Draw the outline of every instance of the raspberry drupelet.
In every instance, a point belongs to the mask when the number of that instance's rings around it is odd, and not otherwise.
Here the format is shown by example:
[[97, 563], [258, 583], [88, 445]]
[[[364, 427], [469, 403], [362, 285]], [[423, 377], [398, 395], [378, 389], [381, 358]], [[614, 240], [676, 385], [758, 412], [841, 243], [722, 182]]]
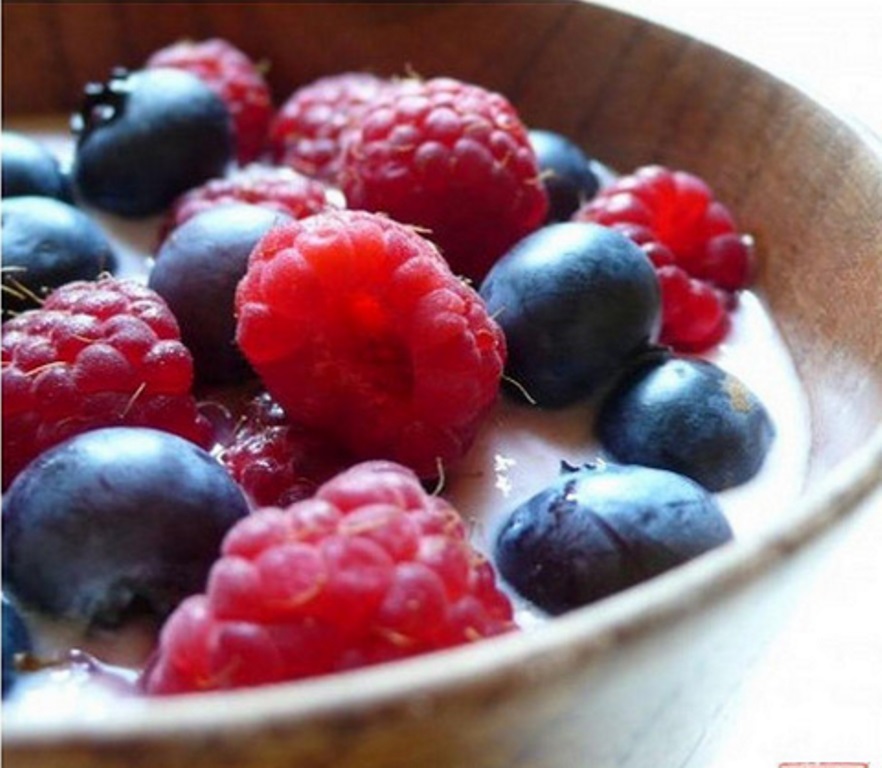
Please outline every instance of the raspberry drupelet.
[[413, 473], [391, 462], [368, 462], [354, 466], [323, 485], [312, 498], [287, 507], [259, 509], [230, 530], [209, 577], [206, 592], [186, 599], [163, 627], [158, 650], [141, 679], [149, 694], [175, 694], [270, 684], [358, 668], [453, 647], [515, 630], [511, 602], [499, 589], [490, 563], [468, 542], [466, 526], [454, 508], [440, 498], [426, 493]]
[[200, 415], [192, 395], [193, 363], [189, 350], [181, 343], [177, 322], [163, 300], [152, 290], [133, 281], [104, 277], [96, 281], [77, 281], [58, 288], [48, 296], [41, 309], [27, 311], [4, 323], [2, 340], [3, 450], [3, 488], [8, 486], [21, 469], [41, 452], [71, 436], [100, 427], [120, 425], [151, 427], [173, 433], [204, 447], [209, 443], [211, 430], [208, 421]]
[[425, 81], [407, 80], [371, 101], [344, 147], [340, 182], [349, 207], [387, 213], [390, 217], [422, 228], [438, 246], [454, 271], [478, 283], [496, 260], [520, 239], [544, 223], [549, 206], [547, 193], [541, 181], [537, 158], [525, 127], [511, 103], [501, 94], [450, 78], [436, 78]]
[[454, 275], [433, 244], [411, 228], [380, 215], [361, 211], [331, 211], [281, 225], [266, 235], [254, 249], [236, 295], [237, 342], [265, 386], [293, 422], [326, 433], [357, 459], [385, 458], [405, 464], [425, 478], [435, 477], [465, 453], [498, 395], [505, 356], [505, 337], [478, 294]]

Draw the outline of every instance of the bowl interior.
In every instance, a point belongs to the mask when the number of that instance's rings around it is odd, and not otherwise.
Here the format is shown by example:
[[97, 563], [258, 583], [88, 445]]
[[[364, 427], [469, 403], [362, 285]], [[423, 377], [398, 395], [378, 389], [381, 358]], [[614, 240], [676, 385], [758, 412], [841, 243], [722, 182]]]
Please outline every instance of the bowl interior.
[[[265, 58], [277, 103], [297, 86], [322, 75], [348, 70], [370, 70], [380, 74], [451, 75], [499, 90], [514, 102], [528, 125], [564, 132], [609, 166], [623, 170], [652, 162], [684, 168], [703, 176], [734, 210], [743, 229], [755, 235], [761, 262], [757, 288], [771, 308], [793, 356], [810, 404], [812, 440], [808, 486], [801, 506], [806, 515], [822, 515], [831, 486], [869, 488], [882, 463], [882, 245], [882, 159], [873, 141], [794, 89], [739, 60], [647, 22], [584, 3], [546, 3], [386, 3], [318, 4], [110, 3], [8, 4], [3, 11], [4, 111], [7, 116], [68, 113], [78, 105], [83, 83], [103, 78], [116, 64], [137, 68], [152, 51], [180, 37], [226, 37], [251, 54]], [[436, 663], [409, 664], [395, 687], [375, 673], [356, 693], [339, 680], [311, 686], [312, 703], [331, 710], [344, 698], [361, 706], [410, 691], [485, 679], [523, 653], [541, 659], [543, 654], [603, 645], [602, 623], [589, 609], [567, 624], [508, 643], [509, 654], [475, 648]], [[656, 595], [652, 612], [663, 612], [696, 587], [694, 577], [674, 575]], [[735, 545], [708, 572], [721, 583], [757, 552]], [[280, 712], [309, 714], [282, 694], [246, 693], [248, 702], [273, 699]], [[195, 718], [205, 727], [225, 721], [223, 698]], [[647, 608], [625, 601], [620, 618], [632, 621]], [[158, 727], [147, 722], [130, 727], [143, 736]], [[770, 542], [783, 525], [770, 521]]]

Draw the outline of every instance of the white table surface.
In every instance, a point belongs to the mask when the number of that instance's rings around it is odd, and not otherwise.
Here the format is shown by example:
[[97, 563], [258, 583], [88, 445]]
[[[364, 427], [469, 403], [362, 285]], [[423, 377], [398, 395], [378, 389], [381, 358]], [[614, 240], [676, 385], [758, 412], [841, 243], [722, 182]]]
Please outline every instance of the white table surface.
[[[865, 763], [882, 768], [882, 489], [867, 512], [861, 515], [820, 569], [812, 588], [803, 596], [787, 626], [748, 676], [738, 697], [720, 714], [718, 731], [712, 737], [716, 743], [682, 768], [777, 768], [782, 763], [835, 761]], [[656, 21], [738, 55], [795, 84], [840, 113], [858, 120], [882, 138], [882, 3], [877, 0], [834, 0], [796, 3], [791, 0], [742, 0], [724, 3], [711, 0], [599, 0], [603, 4]]]

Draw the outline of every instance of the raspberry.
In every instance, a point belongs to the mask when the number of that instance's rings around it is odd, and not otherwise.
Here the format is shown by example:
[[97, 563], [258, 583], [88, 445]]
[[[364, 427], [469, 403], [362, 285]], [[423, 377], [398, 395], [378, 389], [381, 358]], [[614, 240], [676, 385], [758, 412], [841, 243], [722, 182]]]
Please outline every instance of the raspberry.
[[340, 182], [349, 207], [383, 212], [396, 219], [426, 229], [455, 272], [479, 282], [495, 261], [524, 236], [543, 224], [548, 210], [548, 196], [541, 181], [538, 163], [526, 130], [513, 106], [501, 95], [451, 78], [435, 78], [424, 82], [408, 81], [376, 99], [368, 106], [344, 148]]
[[220, 455], [221, 461], [255, 506], [285, 506], [311, 496], [320, 485], [350, 464], [343, 451], [333, 445], [322, 435], [290, 423], [282, 410], [267, 394], [263, 393], [252, 400], [229, 445], [225, 446]]
[[213, 179], [185, 193], [176, 200], [161, 227], [160, 242], [164, 240], [171, 231], [195, 215], [220, 205], [239, 203], [257, 205], [298, 218], [314, 214], [331, 205], [327, 187], [319, 181], [311, 179], [288, 168], [268, 166], [254, 164], [236, 171], [225, 177]]
[[198, 42], [184, 40], [156, 51], [149, 57], [146, 66], [150, 68], [173, 68], [187, 71], [199, 78], [224, 101], [230, 112], [233, 122], [236, 141], [236, 154], [239, 164], [244, 165], [257, 159], [263, 152], [273, 111], [271, 92], [260, 70], [246, 54], [227, 41], [219, 38]]
[[105, 277], [96, 282], [78, 281], [62, 286], [47, 297], [42, 308], [25, 312], [3, 324], [2, 361], [3, 486], [4, 490], [24, 466], [43, 451], [69, 437], [99, 427], [119, 425], [152, 427], [174, 433], [205, 447], [210, 439], [210, 425], [199, 413], [190, 391], [193, 375], [192, 357], [180, 340], [176, 319], [156, 292], [134, 282]]
[[212, 568], [205, 594], [193, 596], [181, 604], [162, 629], [158, 650], [142, 678], [142, 686], [152, 695], [235, 688], [294, 680], [376, 664], [461, 645], [515, 629], [510, 602], [496, 586], [496, 578], [488, 561], [469, 544], [464, 523], [448, 502], [424, 492], [416, 476], [401, 466], [386, 462], [370, 462], [353, 467], [322, 486], [314, 497], [283, 509], [265, 508], [240, 521], [225, 537], [221, 557]]
[[573, 216], [573, 220], [594, 222], [609, 226], [624, 227], [624, 232], [641, 244], [655, 239], [669, 249], [676, 263], [693, 277], [707, 281], [725, 290], [732, 291], [746, 287], [750, 281], [752, 252], [750, 239], [737, 233], [732, 215], [724, 205], [715, 199], [711, 190], [700, 178], [689, 173], [656, 165], [641, 167], [632, 174], [621, 178], [582, 206]]
[[278, 226], [265, 236], [254, 249], [236, 295], [237, 343], [267, 388], [293, 422], [327, 433], [358, 459], [387, 458], [408, 465], [424, 478], [437, 476], [440, 464], [452, 463], [468, 449], [484, 416], [497, 398], [505, 354], [504, 336], [476, 292], [454, 276], [434, 246], [411, 228], [380, 215], [361, 211], [329, 211]]
[[728, 295], [749, 285], [753, 259], [751, 238], [737, 233], [729, 209], [715, 199], [707, 184], [692, 174], [659, 166], [643, 166], [630, 175], [622, 177], [576, 211], [572, 220], [598, 223], [617, 229], [641, 245], [654, 264], [662, 289], [663, 308], [660, 341], [679, 351], [697, 353], [711, 348], [724, 338], [731, 324], [727, 311]]
[[269, 145], [275, 161], [287, 165], [304, 174], [332, 183], [336, 183], [340, 162], [342, 144], [350, 130], [355, 126], [367, 104], [390, 86], [391, 82], [368, 73], [358, 72], [346, 72], [321, 78], [294, 91], [275, 115], [269, 128]]

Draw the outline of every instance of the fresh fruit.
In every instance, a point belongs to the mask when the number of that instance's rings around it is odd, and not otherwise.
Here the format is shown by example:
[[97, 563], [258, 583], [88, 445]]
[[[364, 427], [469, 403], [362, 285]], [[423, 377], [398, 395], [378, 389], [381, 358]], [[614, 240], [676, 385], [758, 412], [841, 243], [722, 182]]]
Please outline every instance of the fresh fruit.
[[599, 180], [592, 167], [592, 161], [579, 146], [566, 137], [553, 131], [534, 129], [528, 132], [529, 140], [536, 154], [542, 181], [548, 194], [549, 202], [548, 222], [567, 221], [581, 205], [593, 198], [599, 188]]
[[259, 240], [273, 227], [291, 218], [285, 214], [252, 205], [228, 204], [220, 208], [210, 209], [191, 218], [171, 233], [160, 249], [147, 284], [162, 297], [177, 320], [182, 341], [192, 354], [197, 383], [212, 385], [240, 383], [255, 375], [235, 343], [236, 320], [234, 316], [234, 299], [237, 284], [245, 274], [250, 253]]
[[503, 333], [487, 313], [479, 295], [454, 276], [434, 246], [409, 227], [380, 215], [361, 211], [330, 211], [277, 227], [257, 244], [236, 296], [237, 343], [272, 395], [293, 422], [326, 433], [357, 458], [389, 458], [413, 468], [420, 476], [431, 477], [463, 455], [496, 397], [505, 356]]
[[437, 244], [454, 272], [479, 282], [499, 256], [545, 221], [549, 201], [540, 179], [539, 168], [525, 128], [513, 106], [500, 94], [446, 77], [422, 81], [410, 80], [374, 99], [361, 115], [344, 148], [340, 178], [348, 207], [386, 213], [397, 220], [420, 227]]
[[291, 423], [283, 411], [267, 393], [261, 393], [250, 402], [229, 444], [225, 445], [219, 457], [224, 465], [255, 507], [273, 506], [284, 507], [313, 495], [320, 485], [353, 463], [345, 452], [331, 442], [325, 435]]
[[221, 98], [232, 116], [237, 160], [241, 166], [259, 159], [265, 147], [269, 125], [273, 115], [272, 99], [269, 87], [259, 67], [242, 51], [223, 38], [213, 38], [201, 41], [183, 40], [156, 51], [150, 56], [146, 64], [147, 68], [165, 67], [183, 70], [196, 76]]
[[2, 131], [2, 197], [7, 198], [22, 196], [41, 196], [65, 200], [69, 198], [69, 186], [67, 177], [58, 160], [42, 143], [23, 134], [11, 131]]
[[143, 685], [150, 694], [171, 694], [267, 684], [351, 669], [453, 647], [514, 629], [510, 602], [497, 588], [491, 565], [468, 543], [465, 525], [455, 510], [440, 498], [426, 493], [413, 473], [389, 462], [371, 462], [353, 467], [322, 486], [313, 498], [282, 509], [259, 510], [235, 526], [224, 540], [222, 557], [212, 568], [206, 593], [187, 599], [163, 626], [157, 655], [144, 674]]
[[4, 323], [2, 341], [2, 448], [4, 489], [25, 465], [43, 451], [73, 435], [100, 427], [115, 425], [150, 426], [180, 435], [204, 446], [210, 438], [210, 425], [198, 412], [190, 390], [193, 376], [192, 356], [180, 341], [177, 321], [157, 293], [132, 281], [104, 277], [95, 282], [79, 281], [62, 286], [47, 297], [42, 309], [27, 311]]
[[756, 396], [741, 380], [708, 361], [673, 357], [636, 368], [616, 385], [601, 404], [596, 423], [597, 433], [604, 449], [618, 461], [668, 469], [690, 477], [711, 491], [719, 491], [744, 483], [760, 470], [773, 439], [775, 430], [767, 410]]
[[93, 83], [86, 86], [80, 112], [72, 117], [72, 127], [78, 138], [72, 173], [78, 192], [93, 205], [124, 216], [142, 216], [161, 212], [181, 193], [211, 178], [222, 175], [232, 156], [231, 120], [228, 110], [219, 97], [194, 75], [175, 69], [153, 69], [130, 73], [116, 69], [106, 84]]
[[695, 482], [671, 472], [650, 468], [599, 463], [578, 468], [567, 467], [554, 483], [513, 511], [502, 525], [495, 546], [495, 561], [500, 574], [520, 595], [547, 613], [556, 615], [581, 607], [647, 580], [731, 540], [731, 529], [713, 497]]
[[165, 219], [160, 237], [161, 242], [177, 227], [196, 215], [219, 206], [238, 203], [256, 205], [299, 219], [317, 213], [331, 205], [327, 187], [320, 182], [302, 175], [289, 168], [259, 165], [252, 165], [221, 178], [212, 179], [200, 186], [190, 190], [177, 199]]
[[32, 648], [31, 635], [19, 612], [4, 594], [2, 600], [2, 696], [5, 698], [15, 684], [19, 674], [16, 661], [21, 654], [28, 653]]
[[498, 261], [479, 288], [491, 315], [499, 322], [505, 334], [508, 349], [507, 378], [539, 406], [558, 407], [592, 396], [637, 355], [647, 350], [657, 334], [660, 309], [659, 289], [653, 266], [639, 247], [621, 233], [598, 225], [570, 222], [551, 224], [526, 237]]
[[203, 589], [209, 568], [219, 554], [221, 541], [227, 530], [249, 512], [245, 498], [226, 472], [206, 451], [175, 435], [146, 428], [112, 427], [80, 434], [42, 454], [19, 475], [4, 497], [3, 522], [3, 581], [6, 589], [25, 606], [51, 617], [78, 620], [94, 626], [116, 627], [135, 615], [148, 613], [162, 620], [184, 597]]
[[3, 318], [7, 319], [25, 310], [38, 308], [51, 290], [72, 281], [97, 279], [102, 273], [116, 271], [117, 260], [109, 241], [100, 227], [82, 211], [61, 201], [46, 197], [23, 196], [4, 200], [2, 210], [2, 244]]
[[658, 268], [664, 307], [660, 341], [679, 351], [696, 353], [708, 350], [724, 338], [730, 326], [728, 311], [735, 303], [730, 296], [749, 284], [753, 270], [753, 247], [751, 238], [736, 231], [736, 225], [728, 208], [716, 199], [706, 183], [693, 174], [660, 166], [643, 166], [633, 173], [616, 180], [577, 210], [572, 220], [599, 223], [619, 229], [641, 245]]
[[393, 82], [366, 72], [345, 72], [320, 78], [299, 88], [292, 93], [275, 115], [270, 126], [269, 141], [274, 161], [289, 166], [301, 173], [333, 184], [337, 184], [343, 144], [349, 132], [357, 125], [366, 106], [387, 88], [395, 86]]

